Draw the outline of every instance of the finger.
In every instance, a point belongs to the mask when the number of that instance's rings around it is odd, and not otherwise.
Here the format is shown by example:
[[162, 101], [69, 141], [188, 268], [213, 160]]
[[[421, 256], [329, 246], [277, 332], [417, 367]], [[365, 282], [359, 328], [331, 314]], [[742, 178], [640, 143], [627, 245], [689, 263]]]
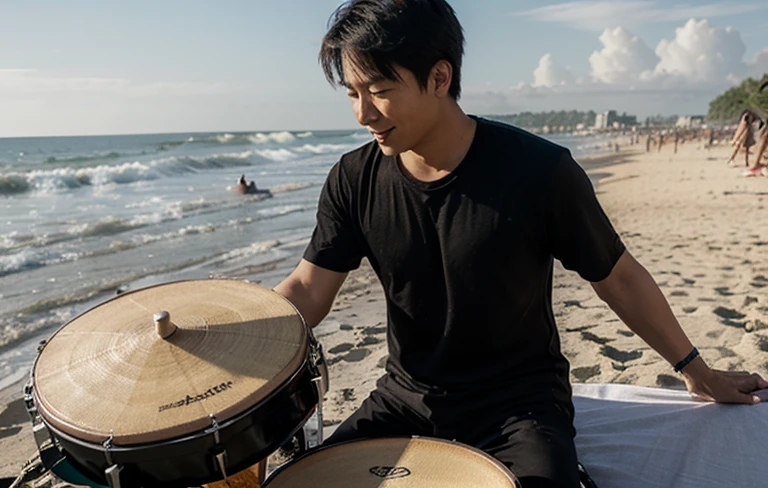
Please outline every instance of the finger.
[[758, 373], [752, 373], [745, 382], [745, 386], [746, 386], [752, 389], [746, 391], [742, 389], [743, 392], [748, 393], [757, 390], [768, 388], [768, 384]]
[[758, 396], [739, 392], [737, 392], [732, 396], [732, 400], [725, 401], [728, 403], [745, 404], [752, 405], [760, 403], [760, 399]]
[[758, 389], [767, 389], [768, 387], [768, 381], [767, 381], [760, 375], [756, 373], [752, 375], [756, 378], [758, 386]]

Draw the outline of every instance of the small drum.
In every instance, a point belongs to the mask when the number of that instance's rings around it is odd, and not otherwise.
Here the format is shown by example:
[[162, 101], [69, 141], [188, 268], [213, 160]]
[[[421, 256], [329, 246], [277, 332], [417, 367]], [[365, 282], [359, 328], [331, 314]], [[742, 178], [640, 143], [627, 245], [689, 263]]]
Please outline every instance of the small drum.
[[411, 438], [387, 438], [352, 441], [318, 449], [282, 467], [268, 479], [265, 488], [373, 488], [377, 487], [400, 488], [514, 488], [519, 486], [515, 476], [501, 463], [480, 450], [455, 442], [429, 438], [415, 437]]
[[37, 357], [25, 398], [36, 422], [35, 435], [39, 446], [52, 444], [77, 471], [102, 485], [189, 487], [224, 479], [266, 458], [301, 429], [320, 402], [327, 387], [327, 375], [320, 348], [295, 308], [284, 297], [259, 285], [227, 280], [202, 280], [164, 284], [124, 294], [91, 309], [63, 326], [48, 340]]

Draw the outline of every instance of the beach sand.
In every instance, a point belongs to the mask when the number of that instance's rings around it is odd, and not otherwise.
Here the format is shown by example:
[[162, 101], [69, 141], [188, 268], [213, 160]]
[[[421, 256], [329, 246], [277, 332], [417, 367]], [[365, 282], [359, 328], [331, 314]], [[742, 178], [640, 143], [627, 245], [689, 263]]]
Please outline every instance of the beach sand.
[[[768, 224], [768, 177], [742, 177], [743, 168], [728, 168], [729, 147], [723, 146], [704, 151], [695, 142], [682, 145], [675, 155], [671, 146], [646, 154], [639, 145], [603, 159], [582, 163], [598, 182], [597, 190], [600, 201], [630, 251], [655, 277], [681, 324], [710, 366], [727, 370], [750, 370], [768, 377]], [[665, 388], [685, 388], [679, 376], [673, 372], [671, 366], [629, 330], [596, 295], [589, 284], [557, 263], [555, 269], [553, 304], [565, 356], [571, 361], [571, 382], [622, 383]], [[339, 424], [361, 404], [383, 372], [387, 355], [385, 301], [381, 287], [369, 265], [365, 263], [348, 277], [327, 319], [315, 330], [330, 367], [330, 389], [324, 403], [325, 426]], [[11, 404], [0, 416], [0, 476], [15, 476], [23, 462], [35, 452], [26, 414], [22, 407], [20, 384], [0, 393], [0, 405]]]

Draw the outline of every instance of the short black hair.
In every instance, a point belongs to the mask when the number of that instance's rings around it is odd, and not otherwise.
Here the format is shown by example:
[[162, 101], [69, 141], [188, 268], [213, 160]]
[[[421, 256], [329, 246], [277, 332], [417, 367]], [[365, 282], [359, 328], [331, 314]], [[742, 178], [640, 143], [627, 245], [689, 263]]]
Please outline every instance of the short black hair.
[[343, 70], [343, 59], [353, 59], [355, 64], [366, 72], [378, 74], [387, 79], [397, 81], [398, 77], [393, 66], [398, 65], [412, 72], [422, 89], [426, 88], [431, 69], [439, 60], [446, 60], [452, 65], [453, 73], [449, 94], [458, 101], [461, 90], [461, 64], [464, 51], [464, 40], [463, 31], [452, 7], [444, 0], [351, 0], [338, 7], [330, 18], [328, 30], [322, 41], [319, 59], [326, 77], [332, 85], [346, 85]]

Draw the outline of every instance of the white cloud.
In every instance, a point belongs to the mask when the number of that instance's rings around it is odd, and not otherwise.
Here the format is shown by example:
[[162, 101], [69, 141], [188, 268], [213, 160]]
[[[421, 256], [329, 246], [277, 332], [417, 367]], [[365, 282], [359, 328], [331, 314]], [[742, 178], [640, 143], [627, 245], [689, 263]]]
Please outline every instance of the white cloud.
[[591, 77], [594, 81], [609, 84], [631, 84], [639, 81], [643, 75], [652, 72], [659, 60], [659, 59], [641, 39], [621, 27], [613, 29], [606, 29], [599, 38], [603, 45], [603, 50], [593, 52], [589, 59], [591, 70]]
[[759, 79], [765, 74], [768, 74], [768, 48], [764, 48], [764, 49], [757, 53], [752, 60], [748, 65], [749, 75], [754, 78]]
[[534, 71], [534, 81], [533, 86], [539, 86], [550, 87], [558, 85], [563, 85], [573, 83], [574, 77], [568, 68], [563, 67], [556, 65], [550, 53], [546, 53], [540, 60], [538, 66]]
[[121, 78], [83, 77], [62, 75], [29, 69], [0, 69], [0, 91], [5, 96], [51, 95], [65, 93], [78, 93], [87, 94], [110, 93], [117, 95], [134, 96], [153, 96], [214, 95], [229, 94], [243, 88], [230, 83], [184, 82], [138, 82]]
[[528, 110], [591, 109], [598, 110], [618, 109], [643, 116], [671, 112], [697, 114], [704, 113], [710, 101], [728, 87], [739, 82], [747, 75], [759, 77], [768, 70], [768, 48], [762, 50], [749, 62], [744, 61], [745, 47], [740, 34], [733, 29], [711, 26], [707, 20], [698, 21], [691, 19], [676, 29], [673, 37], [659, 42], [654, 52], [641, 39], [622, 27], [604, 30], [599, 38], [603, 46], [601, 50], [593, 52], [589, 59], [591, 69], [589, 78], [583, 81], [568, 70], [557, 65], [550, 52], [544, 55], [533, 73], [533, 84], [520, 83], [503, 90], [477, 90], [467, 87], [464, 100], [468, 109], [480, 113], [509, 113]]
[[685, 20], [689, 18], [708, 18], [752, 12], [768, 9], [768, 5], [762, 4], [718, 2], [697, 6], [682, 4], [672, 5], [663, 2], [646, 0], [620, 2], [612, 1], [580, 1], [561, 3], [514, 13], [513, 15], [528, 17], [539, 21], [564, 23], [579, 28], [602, 31], [607, 25], [635, 26], [650, 23]]
[[681, 77], [689, 83], [720, 83], [726, 80], [742, 77], [746, 72], [746, 65], [743, 60], [746, 48], [738, 32], [729, 27], [724, 28], [712, 27], [706, 19], [699, 21], [690, 19], [684, 26], [675, 29], [675, 37], [672, 41], [661, 40], [655, 51], [660, 60], [654, 71], [655, 76], [666, 76]]

